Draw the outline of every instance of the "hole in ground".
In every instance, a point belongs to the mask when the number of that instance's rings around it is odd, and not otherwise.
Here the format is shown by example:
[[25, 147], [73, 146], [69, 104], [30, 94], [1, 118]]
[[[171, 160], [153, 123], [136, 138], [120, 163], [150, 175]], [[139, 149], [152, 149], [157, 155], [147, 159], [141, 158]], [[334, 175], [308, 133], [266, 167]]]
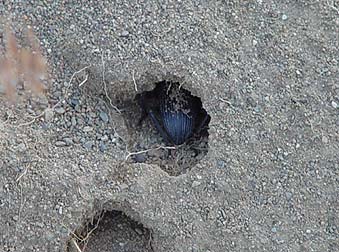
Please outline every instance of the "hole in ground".
[[180, 86], [180, 82], [162, 81], [155, 84], [155, 88], [153, 90], [140, 93], [136, 95], [135, 99], [126, 103], [125, 117], [131, 136], [131, 149], [134, 153], [130, 157], [133, 161], [142, 163], [157, 164], [165, 171], [173, 176], [177, 176], [186, 172], [203, 158], [208, 153], [208, 126], [210, 118], [203, 106], [200, 98], [196, 96], [192, 95], [190, 91]]
[[135, 252], [133, 251], [148, 252], [153, 251], [151, 243], [151, 232], [141, 224], [133, 220], [122, 212], [113, 210], [114, 211], [104, 211], [96, 218], [86, 222], [84, 226], [74, 234], [72, 236], [68, 243], [67, 252], [80, 252], [78, 251], [95, 252], [99, 251], [102, 252]]

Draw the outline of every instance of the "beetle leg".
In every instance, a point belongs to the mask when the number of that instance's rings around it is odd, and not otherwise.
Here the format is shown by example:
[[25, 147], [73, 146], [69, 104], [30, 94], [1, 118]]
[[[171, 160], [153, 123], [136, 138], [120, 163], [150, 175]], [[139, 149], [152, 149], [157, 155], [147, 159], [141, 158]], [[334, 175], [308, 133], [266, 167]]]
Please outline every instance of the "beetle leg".
[[141, 127], [142, 123], [145, 119], [147, 116], [147, 112], [144, 110], [142, 110], [142, 113], [137, 125], [139, 127]]
[[174, 141], [172, 139], [163, 127], [162, 125], [161, 127], [161, 123], [155, 115], [153, 111], [151, 109], [149, 112], [149, 115], [153, 123], [156, 127], [159, 132], [166, 141], [174, 145]]

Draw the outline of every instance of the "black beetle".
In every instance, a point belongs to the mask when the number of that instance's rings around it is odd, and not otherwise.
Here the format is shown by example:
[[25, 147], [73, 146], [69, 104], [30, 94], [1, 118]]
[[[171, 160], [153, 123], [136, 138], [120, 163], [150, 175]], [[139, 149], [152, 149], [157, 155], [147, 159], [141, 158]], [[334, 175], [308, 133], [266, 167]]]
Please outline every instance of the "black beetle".
[[187, 89], [180, 88], [179, 83], [163, 81], [156, 84], [156, 87], [151, 91], [146, 91], [140, 94], [137, 94], [136, 99], [142, 109], [142, 116], [139, 122], [139, 125], [146, 116], [149, 116], [155, 126], [166, 142], [176, 145], [182, 144], [193, 138], [202, 136], [207, 134], [207, 129], [210, 119], [210, 117], [202, 106], [200, 98], [193, 96]]

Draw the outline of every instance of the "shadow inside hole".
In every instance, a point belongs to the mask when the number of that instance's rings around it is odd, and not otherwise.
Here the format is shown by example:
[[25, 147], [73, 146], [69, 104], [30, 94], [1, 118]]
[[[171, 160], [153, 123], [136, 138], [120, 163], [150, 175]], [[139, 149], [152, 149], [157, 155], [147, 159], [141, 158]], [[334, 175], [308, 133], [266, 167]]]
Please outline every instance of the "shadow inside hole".
[[[125, 112], [126, 122], [131, 134], [131, 144], [130, 151], [136, 153], [130, 156], [133, 161], [141, 163], [157, 164], [165, 171], [173, 176], [177, 176], [186, 172], [203, 158], [208, 153], [208, 126], [210, 118], [203, 106], [200, 98], [191, 94], [191, 92], [181, 87], [179, 83], [173, 82], [163, 81], [156, 83], [155, 89], [137, 94], [134, 100], [126, 103], [128, 108]], [[168, 114], [166, 110], [171, 111]]]
[[102, 252], [135, 252], [133, 251], [148, 252], [153, 251], [151, 244], [151, 232], [141, 224], [133, 220], [121, 211], [116, 211], [111, 211], [103, 212], [98, 218], [93, 220], [85, 225], [85, 228], [74, 235], [69, 242], [67, 252], [80, 252], [78, 251], [95, 252], [99, 251]]

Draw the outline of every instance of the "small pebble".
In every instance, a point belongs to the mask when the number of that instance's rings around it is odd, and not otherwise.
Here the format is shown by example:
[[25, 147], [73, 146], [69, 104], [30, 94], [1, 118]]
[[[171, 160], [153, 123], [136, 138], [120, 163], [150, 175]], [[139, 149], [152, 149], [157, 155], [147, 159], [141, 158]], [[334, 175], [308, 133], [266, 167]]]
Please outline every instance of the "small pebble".
[[23, 167], [19, 166], [15, 166], [15, 168], [14, 168], [17, 173], [20, 173], [24, 170]]
[[285, 193], [287, 200], [291, 200], [292, 196], [292, 193], [288, 192]]
[[66, 143], [63, 141], [57, 141], [55, 144], [55, 146], [60, 147], [66, 146]]
[[75, 111], [80, 113], [81, 111], [81, 107], [78, 105], [77, 105], [74, 107]]
[[89, 132], [93, 130], [93, 128], [89, 126], [85, 126], [83, 129], [84, 132]]
[[336, 109], [337, 107], [338, 109], [338, 104], [334, 101], [332, 101], [331, 104], [332, 107]]
[[53, 117], [54, 117], [54, 113], [53, 109], [49, 108], [48, 107], [45, 111], [44, 117], [46, 122], [48, 122], [52, 121]]
[[62, 107], [57, 107], [59, 108], [55, 108], [55, 112], [59, 114], [61, 114], [65, 113], [65, 109]]
[[284, 21], [288, 19], [288, 16], [285, 14], [282, 15], [282, 20]]
[[53, 93], [53, 96], [57, 98], [61, 97], [62, 96], [62, 92], [61, 91], [57, 91]]
[[27, 108], [27, 112], [32, 115], [35, 115], [36, 114], [35, 111], [29, 108]]
[[110, 138], [112, 142], [112, 143], [116, 143], [118, 139], [119, 138], [117, 138], [113, 135], [111, 133]]
[[73, 144], [73, 140], [72, 139], [67, 137], [68, 138], [64, 138], [63, 141], [67, 144], [65, 145], [69, 145], [68, 146]]
[[225, 162], [222, 160], [218, 160], [217, 162], [217, 166], [220, 168], [224, 168], [225, 166]]
[[261, 112], [261, 108], [258, 106], [257, 105], [254, 109], [254, 110], [256, 113], [260, 113]]
[[75, 98], [71, 98], [70, 100], [70, 104], [74, 107], [80, 104], [79, 99]]
[[103, 136], [99, 139], [102, 141], [108, 141], [109, 137], [106, 135]]
[[196, 187], [200, 185], [202, 183], [198, 181], [194, 181], [192, 184], [192, 187]]
[[88, 141], [84, 143], [83, 146], [84, 148], [88, 149], [88, 150], [92, 148], [93, 144], [94, 144], [93, 141]]
[[119, 186], [120, 190], [123, 190], [128, 189], [129, 186], [125, 183], [123, 183]]
[[75, 117], [73, 116], [71, 119], [71, 124], [73, 127], [76, 126], [77, 122]]
[[322, 137], [322, 142], [326, 144], [329, 142], [328, 138], [325, 136]]
[[129, 32], [125, 30], [123, 32], [122, 30], [121, 36], [123, 37], [127, 37], [129, 34]]
[[23, 152], [26, 150], [26, 145], [24, 143], [20, 143], [17, 147], [18, 151]]
[[106, 123], [110, 120], [109, 119], [107, 113], [103, 112], [100, 112], [99, 117], [100, 115], [101, 120]]
[[72, 137], [74, 138], [72, 139], [74, 143], [79, 144], [80, 142], [80, 141], [79, 137], [75, 136], [76, 137]]
[[42, 122], [41, 127], [43, 130], [47, 130], [49, 128], [48, 124], [44, 123], [43, 124]]
[[36, 222], [35, 225], [38, 227], [43, 228], [44, 226], [44, 224], [40, 222]]
[[88, 116], [89, 114], [89, 117], [94, 118], [98, 117], [97, 116], [94, 112], [89, 112]]
[[101, 152], [104, 152], [107, 148], [105, 144], [106, 143], [100, 142], [99, 144], [99, 148]]

